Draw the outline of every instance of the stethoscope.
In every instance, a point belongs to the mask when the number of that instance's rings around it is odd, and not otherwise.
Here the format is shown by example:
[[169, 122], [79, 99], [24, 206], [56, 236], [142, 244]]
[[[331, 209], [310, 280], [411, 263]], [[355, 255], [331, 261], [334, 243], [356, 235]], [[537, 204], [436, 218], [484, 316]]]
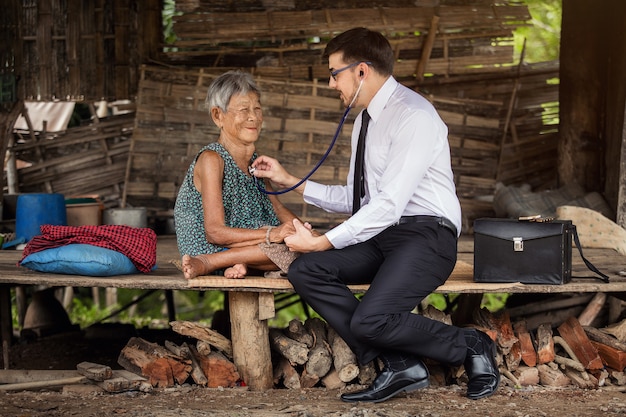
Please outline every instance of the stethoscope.
[[355, 102], [361, 89], [363, 82], [362, 78], [353, 98], [344, 113], [337, 128], [333, 138], [327, 150], [312, 170], [297, 183], [290, 187], [282, 190], [272, 191], [267, 190], [261, 185], [262, 181], [254, 175], [255, 168], [251, 166], [247, 168], [254, 179], [258, 189], [266, 194], [273, 195], [280, 195], [294, 190], [305, 182], [316, 172], [326, 159], [330, 153], [336, 142], [347, 117]]

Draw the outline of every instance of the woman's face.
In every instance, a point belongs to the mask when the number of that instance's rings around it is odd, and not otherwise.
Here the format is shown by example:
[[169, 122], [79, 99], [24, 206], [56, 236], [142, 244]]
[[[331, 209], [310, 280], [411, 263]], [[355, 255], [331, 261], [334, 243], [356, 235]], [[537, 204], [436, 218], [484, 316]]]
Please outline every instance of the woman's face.
[[219, 119], [223, 128], [221, 134], [226, 136], [226, 139], [243, 141], [247, 143], [254, 142], [258, 139], [262, 126], [263, 118], [261, 106], [259, 98], [256, 93], [252, 92], [246, 94], [240, 94], [232, 96], [227, 108], [226, 112], [219, 111]]

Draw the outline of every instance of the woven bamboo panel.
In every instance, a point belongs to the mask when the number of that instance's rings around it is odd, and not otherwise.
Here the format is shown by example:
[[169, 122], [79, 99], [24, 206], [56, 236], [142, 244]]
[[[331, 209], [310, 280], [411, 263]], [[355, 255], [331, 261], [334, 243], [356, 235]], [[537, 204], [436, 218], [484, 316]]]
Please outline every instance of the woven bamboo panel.
[[[385, 3], [385, 8], [374, 2], [317, 3], [315, 7], [304, 8], [304, 2], [295, 2], [292, 8], [259, 7], [254, 11], [229, 11], [202, 2], [188, 3], [182, 7], [180, 16], [175, 17], [174, 30], [178, 38], [167, 56], [171, 61], [194, 65], [218, 67], [251, 67], [257, 75], [295, 79], [328, 79], [327, 68], [321, 57], [326, 41], [338, 33], [358, 25], [383, 32], [392, 44], [400, 61], [393, 72], [398, 79], [415, 78], [419, 65], [425, 66], [419, 70], [431, 76], [448, 76], [471, 72], [502, 71], [503, 65], [512, 64], [513, 29], [521, 25], [526, 25], [530, 18], [527, 7], [521, 2], [513, 1], [504, 2], [478, 1], [468, 5], [453, 1], [428, 1], [418, 2], [397, 1]], [[430, 56], [422, 56], [433, 23], [436, 33]]]
[[64, 132], [46, 133], [38, 132], [34, 139], [28, 134], [22, 135], [22, 140], [8, 150], [21, 160], [33, 165], [18, 170], [19, 192], [49, 192], [61, 193], [68, 198], [73, 196], [98, 195], [106, 206], [118, 206], [121, 199], [125, 172], [130, 146], [130, 140], [134, 124], [134, 114], [130, 113], [124, 115], [112, 116], [88, 125], [69, 128]]
[[158, 43], [162, 36], [161, 0], [147, 0], [136, 2], [127, 0], [117, 1], [96, 0], [92, 1], [72, 0], [25, 0], [21, 2], [20, 37], [20, 52], [13, 57], [17, 60], [22, 90], [20, 98], [28, 100], [111, 100], [132, 98], [136, 93], [138, 64], [158, 54]]
[[544, 189], [556, 186], [557, 171], [558, 119], [558, 84], [549, 82], [558, 76], [558, 62], [529, 66], [519, 73], [509, 68], [509, 73], [497, 78], [490, 77], [482, 79], [472, 78], [466, 82], [458, 82], [446, 85], [426, 85], [419, 88], [425, 95], [431, 96], [450, 129], [450, 142], [458, 194], [463, 198], [473, 198], [492, 195], [497, 181], [508, 185], [527, 183], [534, 189]]

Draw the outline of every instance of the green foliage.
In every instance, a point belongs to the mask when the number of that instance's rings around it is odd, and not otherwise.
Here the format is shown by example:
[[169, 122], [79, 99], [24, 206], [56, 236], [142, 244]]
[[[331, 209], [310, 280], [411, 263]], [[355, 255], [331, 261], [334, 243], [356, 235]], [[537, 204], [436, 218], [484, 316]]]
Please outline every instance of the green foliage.
[[[426, 300], [426, 305], [431, 305], [441, 311], [445, 311], [451, 313], [454, 309], [454, 301], [460, 294], [448, 294], [448, 295], [433, 293], [428, 296]], [[491, 312], [496, 312], [504, 308], [507, 300], [510, 294], [506, 293], [487, 293], [483, 295], [480, 308], [485, 308]]]
[[72, 300], [72, 304], [69, 310], [70, 321], [74, 324], [78, 324], [81, 329], [86, 327], [103, 319], [109, 315], [113, 311], [116, 306], [110, 306], [106, 308], [101, 308], [94, 304], [93, 300], [80, 297], [74, 297]]
[[531, 26], [517, 28], [515, 32], [515, 46], [516, 54], [520, 57], [524, 46], [524, 41], [526, 41], [524, 53], [524, 62], [531, 63], [545, 62], [559, 59], [562, 10], [562, 0], [525, 0], [532, 18]]
[[481, 304], [481, 308], [485, 308], [491, 312], [496, 312], [504, 308], [507, 300], [510, 295], [509, 293], [485, 293], [483, 297]]
[[164, 0], [162, 15], [162, 20], [164, 35], [164, 40], [166, 44], [171, 44], [175, 42], [177, 38], [174, 32], [173, 27], [173, 17], [176, 16], [182, 15], [182, 12], [176, 12], [175, 7], [175, 0]]

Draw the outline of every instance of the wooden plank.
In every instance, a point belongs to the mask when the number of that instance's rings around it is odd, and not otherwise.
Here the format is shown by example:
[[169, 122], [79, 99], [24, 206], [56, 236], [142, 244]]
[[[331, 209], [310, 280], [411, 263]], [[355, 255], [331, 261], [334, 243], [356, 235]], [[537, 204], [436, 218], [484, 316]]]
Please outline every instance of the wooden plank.
[[82, 375], [76, 370], [38, 370], [4, 369], [0, 371], [0, 384], [11, 384], [38, 381], [56, 380], [79, 377]]

